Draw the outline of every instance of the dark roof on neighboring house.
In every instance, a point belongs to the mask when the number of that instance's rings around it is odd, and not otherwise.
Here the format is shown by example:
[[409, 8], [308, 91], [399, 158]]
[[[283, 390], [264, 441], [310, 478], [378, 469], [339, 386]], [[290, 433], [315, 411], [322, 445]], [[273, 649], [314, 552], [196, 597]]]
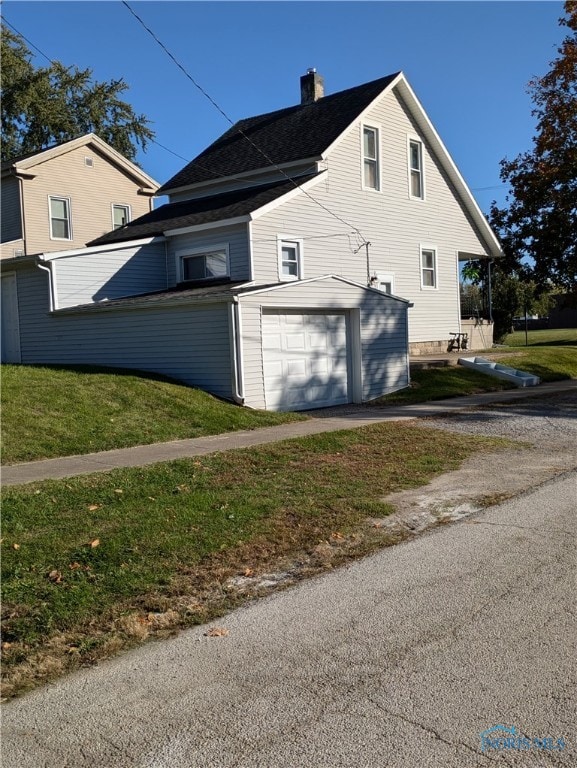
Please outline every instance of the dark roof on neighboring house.
[[247, 215], [283, 195], [318, 174], [310, 174], [293, 180], [285, 179], [267, 184], [255, 185], [241, 189], [201, 198], [166, 204], [144, 215], [122, 227], [106, 234], [90, 242], [88, 246], [101, 245], [161, 235], [164, 231], [215, 222]]
[[[277, 164], [283, 164], [320, 156], [330, 145], [400, 73], [395, 73], [386, 77], [336, 93], [325, 96], [315, 102], [291, 107], [239, 121], [211, 145], [161, 187], [158, 194], [162, 194], [170, 190], [223, 177], [244, 173]], [[242, 134], [246, 135], [256, 146], [252, 145]]]

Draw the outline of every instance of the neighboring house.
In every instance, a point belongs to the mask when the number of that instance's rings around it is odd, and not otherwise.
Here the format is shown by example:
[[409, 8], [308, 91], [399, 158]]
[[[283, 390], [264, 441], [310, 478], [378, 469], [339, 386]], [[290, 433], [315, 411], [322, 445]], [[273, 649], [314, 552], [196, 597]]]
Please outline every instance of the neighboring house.
[[159, 184], [93, 133], [79, 138], [1, 163], [1, 259], [82, 247], [88, 242], [152, 210], [152, 201]]
[[13, 330], [13, 358], [25, 362], [98, 363], [157, 371], [255, 408], [299, 409], [366, 401], [409, 384], [408, 351], [446, 350], [451, 332], [462, 331], [459, 302], [459, 261], [496, 258], [502, 253], [495, 236], [402, 73], [324, 97], [321, 76], [311, 70], [301, 80], [301, 104], [239, 122], [158, 190], [171, 202], [91, 242], [88, 248], [51, 253], [26, 261], [10, 260], [14, 273], [11, 300], [19, 305], [19, 328]]

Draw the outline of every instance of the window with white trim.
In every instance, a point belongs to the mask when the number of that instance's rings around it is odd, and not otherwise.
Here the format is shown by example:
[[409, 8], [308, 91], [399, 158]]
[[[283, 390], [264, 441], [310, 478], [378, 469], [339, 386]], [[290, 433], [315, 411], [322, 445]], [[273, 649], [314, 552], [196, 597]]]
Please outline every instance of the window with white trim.
[[67, 197], [49, 197], [50, 233], [51, 239], [72, 240], [71, 229], [70, 201]]
[[431, 247], [421, 247], [421, 284], [423, 288], [437, 288], [437, 252], [435, 248]]
[[283, 281], [298, 280], [303, 278], [302, 247], [302, 240], [296, 239], [279, 238], [278, 243], [279, 275], [279, 279]]
[[177, 254], [180, 262], [180, 279], [182, 282], [208, 280], [228, 277], [229, 273], [228, 262], [228, 250], [227, 246], [217, 246], [219, 247], [190, 251]]
[[363, 144], [362, 148], [363, 162], [363, 187], [369, 189], [380, 190], [380, 170], [379, 147], [379, 129], [369, 126], [363, 126]]
[[126, 225], [130, 220], [130, 206], [126, 205], [121, 205], [113, 204], [112, 207], [113, 229], [117, 229]]
[[422, 142], [414, 139], [409, 139], [409, 173], [410, 197], [416, 199], [424, 199], [424, 185], [423, 162]]

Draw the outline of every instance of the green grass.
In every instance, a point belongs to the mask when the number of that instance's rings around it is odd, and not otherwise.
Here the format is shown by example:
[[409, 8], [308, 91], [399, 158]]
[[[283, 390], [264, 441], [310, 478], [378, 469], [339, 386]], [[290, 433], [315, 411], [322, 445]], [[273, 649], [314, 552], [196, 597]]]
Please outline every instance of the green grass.
[[[436, 474], [457, 467], [465, 457], [503, 442], [448, 433], [413, 425], [391, 423], [292, 440], [266, 447], [107, 473], [4, 489], [2, 567], [4, 668], [10, 693], [83, 661], [91, 661], [134, 641], [122, 621], [128, 616], [138, 616], [137, 628], [145, 624], [148, 612], [176, 610], [180, 626], [201, 621], [231, 606], [223, 586], [226, 578], [249, 569], [263, 572], [292, 560], [315, 556], [316, 548], [332, 540], [350, 545], [355, 557], [383, 544], [383, 531], [367, 524], [366, 516], [384, 516], [391, 511], [381, 498], [392, 491], [423, 484]], [[39, 664], [48, 657], [52, 664]]]
[[113, 449], [273, 425], [302, 418], [298, 415], [249, 410], [220, 400], [205, 393], [159, 376], [139, 372], [83, 367], [53, 367], [2, 365], [2, 458], [4, 464]]
[[[529, 346], [563, 346], [565, 345], [577, 347], [577, 328], [575, 329], [552, 329], [528, 331], [527, 338]], [[503, 343], [507, 346], [520, 347], [525, 347], [526, 343], [525, 331], [517, 331], [508, 335]]]
[[[519, 333], [511, 334], [507, 339], [507, 344], [488, 352], [500, 352], [496, 362], [537, 375], [545, 382], [567, 379], [577, 378], [577, 328], [547, 331], [533, 331], [528, 337], [533, 346], [525, 347], [524, 335], [520, 345]], [[512, 384], [461, 366], [448, 366], [446, 367], [411, 371], [411, 387], [370, 402], [370, 405], [402, 405], [492, 391], [498, 391], [514, 388]], [[507, 346], [511, 346], [511, 356], [506, 355]], [[484, 356], [483, 352], [469, 354]]]
[[467, 368], [459, 366], [448, 366], [440, 368], [433, 368], [422, 370], [415, 370], [411, 372], [411, 385], [407, 388], [372, 401], [369, 405], [381, 406], [386, 405], [405, 405], [479, 393], [490, 391], [500, 391], [515, 386], [504, 381], [487, 376]]

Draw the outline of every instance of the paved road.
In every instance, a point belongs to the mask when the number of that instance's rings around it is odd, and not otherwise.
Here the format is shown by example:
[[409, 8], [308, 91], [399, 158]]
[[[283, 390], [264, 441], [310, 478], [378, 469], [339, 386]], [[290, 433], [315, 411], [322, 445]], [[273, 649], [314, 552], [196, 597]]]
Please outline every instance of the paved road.
[[[154, 643], [3, 706], [3, 768], [381, 768], [467, 768], [471, 766], [576, 766], [575, 701], [577, 686], [575, 599], [575, 525], [577, 473], [572, 472], [547, 483], [536, 490], [456, 524], [435, 531], [240, 610], [216, 623], [229, 629], [228, 637], [207, 638], [200, 627], [163, 643]], [[514, 726], [530, 748], [481, 751], [480, 732], [496, 725]], [[565, 750], [540, 749], [531, 740], [550, 738], [549, 746], [564, 738]]]

